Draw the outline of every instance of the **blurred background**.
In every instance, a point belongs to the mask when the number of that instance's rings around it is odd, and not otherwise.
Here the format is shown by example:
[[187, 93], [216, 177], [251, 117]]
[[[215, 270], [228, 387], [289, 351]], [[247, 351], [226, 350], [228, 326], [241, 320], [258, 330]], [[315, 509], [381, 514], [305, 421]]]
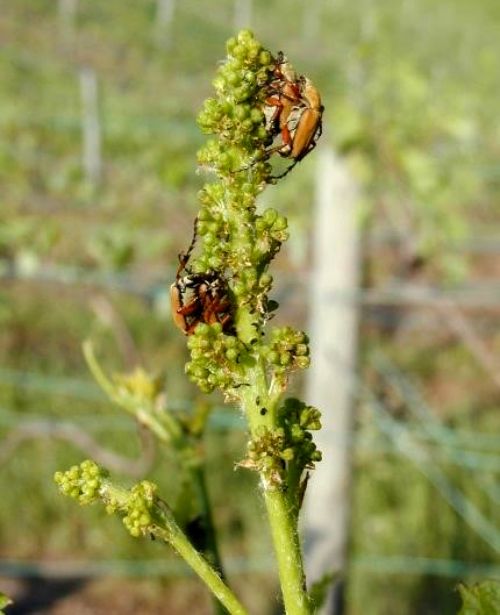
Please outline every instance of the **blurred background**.
[[[313, 348], [342, 306], [349, 333], [335, 353], [313, 355], [312, 375], [295, 379], [294, 392], [315, 398], [317, 370], [346, 388], [336, 408], [347, 420], [329, 423], [343, 478], [342, 499], [328, 503], [333, 519], [338, 510], [346, 615], [447, 615], [458, 611], [457, 583], [500, 576], [500, 327], [500, 145], [499, 102], [500, 4], [495, 0], [349, 0], [223, 0], [201, 3], [194, 0], [0, 0], [0, 465], [0, 589], [17, 599], [10, 613], [210, 613], [208, 597], [179, 561], [156, 542], [134, 540], [101, 509], [81, 509], [57, 494], [52, 479], [54, 471], [92, 456], [128, 484], [146, 476], [158, 482], [166, 499], [179, 488], [169, 459], [144, 455], [135, 425], [107, 401], [88, 373], [81, 351], [81, 341], [91, 336], [104, 367], [121, 372], [138, 364], [165, 374], [170, 405], [188, 409], [200, 397], [184, 376], [185, 340], [171, 322], [167, 295], [180, 251], [189, 244], [199, 189], [206, 178], [196, 171], [196, 152], [205, 139], [194, 122], [230, 36], [240, 27], [251, 27], [260, 41], [272, 51], [284, 50], [298, 71], [308, 75], [321, 91], [326, 109], [322, 142], [282, 183], [267, 190], [261, 202], [288, 215], [292, 235], [274, 263], [275, 297], [282, 306], [275, 322], [312, 330]], [[272, 613], [278, 593], [263, 508], [255, 496], [255, 477], [232, 467], [243, 455], [245, 436], [239, 415], [213, 395], [214, 411], [206, 446], [221, 547], [231, 579], [253, 614]], [[328, 244], [316, 229], [327, 224], [344, 240]], [[351, 272], [338, 288], [327, 272]]]

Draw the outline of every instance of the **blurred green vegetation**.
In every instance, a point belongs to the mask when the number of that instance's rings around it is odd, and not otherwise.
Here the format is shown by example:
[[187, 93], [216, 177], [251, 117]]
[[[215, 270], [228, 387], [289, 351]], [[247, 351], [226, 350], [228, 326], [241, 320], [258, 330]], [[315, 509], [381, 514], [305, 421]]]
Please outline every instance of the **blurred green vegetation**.
[[[73, 25], [61, 21], [60, 4], [52, 0], [21, 0], [2, 4], [0, 64], [0, 199], [0, 429], [7, 444], [18, 421], [38, 419], [68, 420], [81, 425], [103, 446], [134, 458], [140, 454], [139, 438], [130, 423], [100, 397], [87, 372], [80, 350], [82, 339], [93, 337], [110, 372], [141, 362], [147, 369], [166, 372], [169, 399], [189, 404], [197, 395], [183, 376], [184, 340], [170, 325], [166, 292], [180, 251], [188, 245], [201, 177], [195, 170], [196, 151], [203, 140], [194, 122], [232, 29], [234, 3], [228, 0], [203, 5], [192, 0], [177, 3], [173, 24], [158, 43], [154, 0], [80, 0]], [[498, 52], [500, 36], [500, 5], [494, 0], [412, 0], [311, 2], [254, 0], [252, 29], [269, 49], [285, 51], [299, 71], [308, 74], [321, 90], [326, 108], [324, 141], [344, 152], [364, 189], [363, 223], [368, 234], [395, 236], [394, 244], [365, 255], [366, 285], [381, 286], [400, 276], [407, 255], [424, 259], [423, 281], [452, 289], [497, 277], [500, 265], [456, 250], [467, 237], [476, 241], [499, 227], [500, 149]], [[360, 446], [356, 449], [348, 607], [350, 615], [452, 614], [458, 610], [457, 578], [402, 570], [390, 575], [382, 567], [355, 565], [358, 557], [405, 556], [485, 564], [498, 562], [498, 555], [442, 497], [428, 479], [396, 451], [365, 399], [360, 404], [358, 427]], [[83, 452], [65, 442], [42, 438], [24, 440], [1, 462], [0, 557], [35, 559], [165, 558], [162, 547], [131, 540], [116, 521], [91, 510], [80, 511], [57, 495], [50, 478], [55, 470], [81, 460]], [[361, 367], [364, 381], [386, 405], [391, 417], [414, 429], [425, 427], [372, 364], [373, 350], [380, 349], [417, 384], [445, 427], [489, 434], [499, 430], [499, 391], [467, 347], [434, 314], [422, 313], [422, 327], [398, 327], [413, 314], [402, 308], [389, 313], [389, 326], [381, 327], [373, 310], [365, 313]], [[270, 551], [251, 476], [232, 468], [242, 454], [244, 433], [230, 429], [211, 432], [206, 445], [223, 553], [259, 559]], [[284, 280], [277, 290], [294, 295], [286, 316], [304, 327], [304, 287], [289, 289], [289, 280], [307, 267], [307, 237], [310, 228], [314, 153], [285, 181], [264, 196], [291, 219], [293, 236], [277, 262]], [[101, 182], [92, 185], [82, 170], [81, 106], [79, 72], [83, 66], [94, 70], [98, 80], [103, 162]], [[498, 469], [452, 465], [438, 441], [432, 453], [449, 481], [498, 528]], [[493, 353], [499, 351], [498, 310], [474, 310], [470, 319]], [[177, 490], [174, 460], [157, 458], [150, 476], [167, 496]], [[465, 443], [461, 449], [482, 451]]]
[[499, 612], [500, 608], [500, 583], [497, 581], [487, 581], [471, 587], [460, 585], [459, 590], [463, 601], [463, 605], [459, 615], [493, 615]]

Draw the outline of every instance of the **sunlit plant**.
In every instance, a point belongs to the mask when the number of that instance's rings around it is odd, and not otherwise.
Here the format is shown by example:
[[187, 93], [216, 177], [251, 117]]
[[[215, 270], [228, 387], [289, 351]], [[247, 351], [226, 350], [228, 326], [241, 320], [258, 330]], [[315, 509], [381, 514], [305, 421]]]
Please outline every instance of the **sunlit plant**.
[[[236, 461], [236, 467], [257, 472], [273, 539], [285, 609], [288, 615], [312, 614], [314, 605], [306, 587], [297, 523], [309, 473], [322, 458], [313, 441], [312, 432], [320, 428], [320, 411], [286, 394], [290, 374], [309, 365], [309, 348], [306, 334], [290, 326], [269, 327], [269, 319], [278, 306], [269, 297], [273, 280], [268, 268], [288, 235], [286, 218], [273, 209], [257, 210], [257, 196], [289, 171], [274, 170], [273, 160], [281, 156], [291, 168], [313, 149], [320, 134], [322, 108], [319, 94], [309, 80], [297, 75], [282, 53], [275, 57], [246, 30], [227, 42], [228, 57], [214, 78], [215, 96], [206, 101], [197, 121], [204, 133], [215, 135], [197, 154], [200, 166], [215, 175], [215, 180], [205, 185], [199, 193], [200, 209], [196, 218], [194, 236], [188, 251], [181, 254], [178, 272], [171, 290], [174, 321], [186, 335], [191, 358], [185, 369], [189, 377], [205, 394], [219, 389], [226, 400], [241, 407], [248, 424], [248, 442], [245, 457]], [[157, 486], [145, 480], [128, 490], [115, 484], [104, 469], [88, 460], [54, 477], [61, 491], [85, 505], [101, 500], [109, 514], [119, 514], [132, 537], [153, 536], [171, 545], [207, 585], [229, 614], [248, 613], [225, 581], [214, 539], [202, 555], [193, 545], [170, 505], [159, 495]], [[168, 411], [157, 382], [142, 371], [111, 379], [103, 373], [88, 343], [84, 351], [93, 374], [111, 399], [133, 415], [165, 444], [178, 452], [188, 468], [195, 468], [202, 485], [201, 458], [196, 453], [196, 441], [201, 437], [206, 416], [196, 415], [191, 423]], [[210, 511], [205, 509], [205, 527], [210, 527]]]

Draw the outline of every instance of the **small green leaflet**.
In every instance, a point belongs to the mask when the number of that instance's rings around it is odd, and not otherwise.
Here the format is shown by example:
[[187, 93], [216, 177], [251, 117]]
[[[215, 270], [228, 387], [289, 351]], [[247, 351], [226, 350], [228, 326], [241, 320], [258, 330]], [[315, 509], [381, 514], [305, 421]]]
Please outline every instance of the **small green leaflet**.
[[459, 585], [458, 589], [461, 595], [463, 602], [463, 606], [458, 615], [496, 615], [500, 614], [500, 581], [489, 580], [472, 586]]

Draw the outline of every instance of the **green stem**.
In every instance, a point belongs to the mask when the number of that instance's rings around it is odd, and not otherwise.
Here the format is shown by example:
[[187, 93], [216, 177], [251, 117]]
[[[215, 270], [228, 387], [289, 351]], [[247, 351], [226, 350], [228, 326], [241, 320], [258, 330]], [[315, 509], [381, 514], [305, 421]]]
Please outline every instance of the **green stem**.
[[[268, 488], [264, 487], [264, 496], [278, 567], [281, 588], [285, 607], [286, 615], [312, 615], [312, 608], [306, 588], [306, 583], [297, 524], [298, 520], [297, 510], [291, 502], [284, 491], [279, 488]], [[279, 404], [279, 394], [276, 390], [270, 393], [263, 363], [258, 361], [256, 366], [249, 373], [250, 386], [242, 393], [242, 401], [252, 434], [257, 433], [260, 424], [275, 429], [277, 421], [276, 409]], [[256, 396], [267, 407], [268, 413], [262, 417], [259, 410], [259, 405], [255, 403]]]
[[[151, 511], [152, 523], [147, 529], [148, 533], [169, 544], [186, 562], [207, 586], [213, 594], [225, 608], [230, 615], [248, 615], [248, 613], [231, 590], [222, 579], [219, 573], [196, 549], [191, 543], [189, 539], [177, 523], [170, 508], [162, 500], [158, 500]], [[130, 501], [130, 493], [125, 489], [114, 484], [107, 480], [103, 480], [99, 490], [100, 497], [107, 504], [111, 504], [119, 509], [126, 509]]]
[[[115, 386], [104, 373], [96, 359], [91, 343], [87, 341], [83, 346], [85, 358], [97, 382], [110, 398], [134, 416], [140, 422], [151, 430], [164, 444], [176, 446], [182, 452], [194, 452], [193, 445], [184, 435], [180, 426], [167, 412], [162, 415], [163, 425], [154, 414], [151, 408], [144, 408], [138, 407], [135, 400], [119, 395]], [[184, 464], [189, 472], [197, 497], [203, 524], [205, 544], [205, 553], [209, 561], [220, 574], [222, 579], [224, 578], [221, 560], [218, 552], [213, 521], [203, 468], [199, 459], [193, 466], [190, 461]], [[227, 615], [228, 611], [217, 600], [214, 604], [214, 611], [216, 615]], [[186, 458], [191, 459], [193, 454], [189, 454]]]
[[175, 550], [186, 562], [207, 586], [214, 595], [231, 615], [248, 615], [248, 613], [222, 579], [218, 573], [209, 563], [192, 545], [187, 537], [178, 526], [170, 526], [168, 530], [157, 526], [151, 531], [155, 536], [170, 543]]
[[296, 516], [290, 506], [284, 492], [280, 490], [265, 490], [264, 495], [278, 565], [279, 575], [286, 615], [311, 615], [313, 611], [307, 592], [298, 532], [296, 521]]

